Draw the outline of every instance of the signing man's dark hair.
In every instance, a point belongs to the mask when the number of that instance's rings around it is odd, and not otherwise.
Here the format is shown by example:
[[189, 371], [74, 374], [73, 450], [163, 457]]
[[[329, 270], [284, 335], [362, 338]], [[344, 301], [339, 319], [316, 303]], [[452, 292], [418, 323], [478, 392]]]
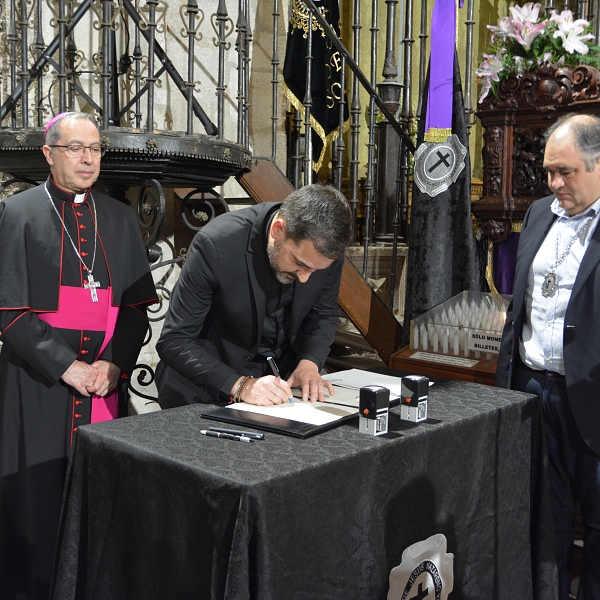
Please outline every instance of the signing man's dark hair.
[[316, 250], [327, 258], [336, 259], [342, 256], [351, 239], [352, 218], [348, 203], [344, 196], [335, 187], [319, 184], [312, 184], [297, 190], [288, 196], [281, 206], [278, 214], [285, 220], [286, 228], [286, 237], [296, 242], [306, 239], [311, 240]]

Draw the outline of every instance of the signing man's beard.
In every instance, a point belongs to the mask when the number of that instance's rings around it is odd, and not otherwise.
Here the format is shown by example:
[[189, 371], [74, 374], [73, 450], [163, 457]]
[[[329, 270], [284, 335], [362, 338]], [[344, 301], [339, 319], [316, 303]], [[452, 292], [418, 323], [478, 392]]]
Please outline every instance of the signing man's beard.
[[270, 265], [278, 281], [283, 284], [290, 284], [297, 280], [297, 276], [293, 273], [281, 271], [279, 267], [279, 259], [280, 251], [285, 240], [281, 240], [277, 242], [274, 242], [273, 246], [268, 246], [267, 251]]

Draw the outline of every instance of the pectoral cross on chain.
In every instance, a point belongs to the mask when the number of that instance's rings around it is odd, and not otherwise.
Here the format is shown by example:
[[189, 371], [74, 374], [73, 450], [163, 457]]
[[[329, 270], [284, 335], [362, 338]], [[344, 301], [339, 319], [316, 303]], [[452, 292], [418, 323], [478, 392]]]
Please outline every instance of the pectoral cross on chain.
[[91, 294], [92, 302], [96, 303], [98, 300], [96, 288], [100, 287], [100, 282], [94, 280], [92, 273], [88, 271], [87, 276], [89, 282], [84, 284], [84, 288], [89, 289]]

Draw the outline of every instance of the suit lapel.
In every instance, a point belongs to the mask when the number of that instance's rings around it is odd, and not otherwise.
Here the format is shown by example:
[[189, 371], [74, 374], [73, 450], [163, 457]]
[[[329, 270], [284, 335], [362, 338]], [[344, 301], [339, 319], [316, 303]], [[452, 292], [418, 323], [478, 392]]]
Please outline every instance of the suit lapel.
[[548, 232], [557, 217], [550, 209], [550, 203], [541, 210], [533, 211], [536, 213], [528, 215], [528, 223], [525, 230], [521, 235], [517, 258], [517, 265], [521, 267], [516, 271], [513, 293], [513, 305], [520, 313], [514, 316], [519, 320], [524, 308], [525, 294], [529, 271], [534, 259]]
[[[304, 309], [306, 305], [305, 298], [305, 291], [309, 289], [309, 284], [314, 283], [315, 275], [314, 272], [309, 279], [309, 281], [302, 284], [298, 281], [293, 282], [293, 293], [290, 311], [290, 318], [285, 327], [290, 340], [298, 328], [300, 322], [304, 315]], [[310, 278], [314, 278], [312, 282]]]
[[[519, 246], [517, 263], [524, 266], [516, 273], [513, 295], [513, 306], [523, 308], [529, 269], [535, 257], [550, 228], [557, 217], [547, 206], [529, 217], [526, 234], [521, 237], [523, 244]], [[594, 270], [600, 261], [600, 229], [598, 225], [593, 234], [579, 269], [571, 295], [572, 299], [581, 289], [586, 280]]]
[[600, 227], [597, 226], [590, 240], [586, 251], [580, 266], [571, 295], [571, 299], [580, 291], [586, 280], [595, 269], [600, 259]]
[[265, 260], [266, 248], [265, 232], [266, 224], [269, 214], [267, 205], [261, 205], [262, 212], [253, 224], [249, 236], [247, 250], [245, 256], [252, 293], [254, 312], [254, 319], [257, 326], [257, 345], [262, 337], [262, 332], [266, 307], [266, 296], [265, 291], [260, 282], [265, 282], [266, 271], [269, 267], [268, 259]]

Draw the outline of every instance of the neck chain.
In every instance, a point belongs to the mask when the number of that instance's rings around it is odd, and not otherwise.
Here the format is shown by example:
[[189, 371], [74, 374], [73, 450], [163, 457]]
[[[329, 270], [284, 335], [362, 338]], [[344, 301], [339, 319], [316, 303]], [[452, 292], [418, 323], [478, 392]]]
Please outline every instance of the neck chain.
[[83, 287], [90, 290], [92, 302], [98, 302], [96, 288], [100, 287], [100, 283], [93, 278], [93, 270], [95, 263], [98, 233], [96, 206], [93, 197], [90, 191], [90, 196], [92, 203], [94, 218], [94, 248], [91, 267], [88, 267], [85, 263], [72, 238], [61, 216], [54, 203], [50, 194], [46, 183], [44, 187], [50, 201], [50, 203], [57, 215], [61, 223], [64, 230], [68, 237], [75, 252], [87, 273], [88, 282]]
[[553, 297], [558, 287], [556, 272], [556, 270], [561, 263], [566, 259], [576, 241], [585, 235], [596, 215], [595, 213], [579, 228], [569, 243], [565, 251], [559, 256], [558, 247], [558, 240], [559, 236], [557, 230], [556, 243], [556, 259], [553, 266], [551, 266], [550, 270], [545, 276], [542, 286], [542, 295], [545, 297]]

